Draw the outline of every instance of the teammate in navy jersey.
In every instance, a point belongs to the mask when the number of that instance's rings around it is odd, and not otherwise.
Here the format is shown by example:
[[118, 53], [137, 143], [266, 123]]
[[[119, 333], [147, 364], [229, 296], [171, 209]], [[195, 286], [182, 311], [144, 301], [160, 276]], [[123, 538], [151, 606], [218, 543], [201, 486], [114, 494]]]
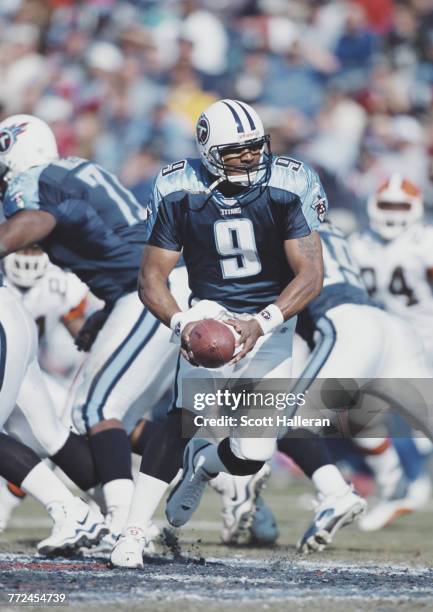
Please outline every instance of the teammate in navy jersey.
[[[156, 211], [156, 221], [148, 244], [145, 248], [139, 279], [139, 291], [143, 303], [181, 338], [182, 352], [178, 365], [174, 406], [158, 444], [146, 449], [136, 487], [127, 529], [111, 554], [114, 565], [134, 567], [142, 565], [141, 553], [145, 542], [143, 527], [151, 517], [165, 490], [178, 471], [186, 442], [181, 435], [181, 418], [192, 419], [191, 406], [183, 405], [182, 386], [186, 380], [198, 376], [189, 347], [189, 335], [197, 321], [206, 318], [223, 318], [238, 336], [239, 351], [230, 364], [215, 370], [199, 369], [206, 378], [274, 377], [289, 378], [291, 373], [291, 350], [296, 316], [321, 290], [323, 269], [320, 239], [316, 230], [326, 211], [326, 197], [316, 173], [301, 162], [285, 157], [271, 157], [269, 136], [265, 134], [260, 118], [250, 106], [234, 100], [222, 100], [209, 107], [200, 117], [197, 124], [197, 141], [201, 159], [180, 161], [163, 169], [156, 179], [151, 206]], [[275, 449], [275, 439], [224, 439], [217, 447], [195, 437], [186, 448], [183, 477], [170, 496], [167, 506], [167, 516], [173, 525], [184, 525], [198, 505], [203, 490], [210, 477], [221, 471], [239, 475], [257, 474]], [[166, 285], [168, 276], [182, 254], [187, 268], [193, 306], [183, 313]], [[349, 489], [341, 477], [344, 490]]]
[[[319, 228], [323, 248], [324, 268], [324, 282], [322, 291], [298, 317], [297, 331], [313, 349], [306, 363], [294, 392], [302, 391], [310, 384], [317, 398], [322, 382], [337, 379], [363, 382], [389, 378], [391, 382], [385, 393], [381, 386], [379, 395], [375, 395], [375, 383], [369, 386], [364, 404], [362, 396], [356, 410], [350, 412], [351, 423], [356, 432], [353, 441], [362, 452], [377, 479], [381, 502], [360, 520], [361, 528], [373, 529], [390, 521], [401, 513], [415, 509], [418, 502], [407, 485], [397, 453], [388, 439], [385, 425], [381, 421], [378, 409], [393, 405], [416, 420], [421, 428], [431, 437], [432, 432], [426, 430], [421, 411], [414, 405], [413, 397], [406, 404], [401, 390], [396, 392], [398, 379], [431, 377], [420, 340], [407, 324], [382, 310], [368, 294], [344, 233], [327, 221]], [[331, 514], [328, 500], [323, 500], [318, 506], [315, 519], [299, 544], [301, 551], [319, 550], [333, 539], [335, 525], [342, 525], [336, 516], [344, 512], [344, 500], [334, 500]], [[290, 439], [283, 439], [278, 442], [279, 450], [289, 455]], [[405, 387], [411, 389], [409, 381], [404, 380]]]
[[110, 173], [87, 160], [73, 157], [59, 159], [54, 135], [43, 121], [29, 115], [17, 115], [4, 120], [0, 125], [0, 172], [3, 200], [3, 211], [7, 220], [0, 225], [0, 257], [37, 242], [48, 254], [52, 262], [76, 273], [105, 304], [104, 309], [91, 316], [79, 334], [77, 344], [84, 350], [91, 350], [83, 370], [83, 377], [74, 401], [74, 421], [81, 433], [88, 432], [98, 475], [102, 483], [114, 538], [121, 531], [132, 492], [130, 444], [121, 422], [124, 412], [140, 395], [143, 385], [142, 372], [147, 361], [143, 349], [158, 327], [158, 321], [143, 307], [136, 294], [137, 274], [144, 244], [149, 234], [149, 211], [138, 203], [133, 195]]

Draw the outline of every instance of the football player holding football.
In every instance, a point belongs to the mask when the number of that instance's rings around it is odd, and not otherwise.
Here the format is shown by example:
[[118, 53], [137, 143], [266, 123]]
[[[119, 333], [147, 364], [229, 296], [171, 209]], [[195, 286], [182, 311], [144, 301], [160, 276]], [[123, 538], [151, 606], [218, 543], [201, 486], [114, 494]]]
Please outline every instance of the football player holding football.
[[[326, 211], [326, 197], [316, 173], [303, 163], [284, 156], [272, 157], [270, 140], [257, 113], [248, 105], [235, 100], [220, 100], [204, 111], [197, 122], [197, 142], [201, 159], [182, 160], [162, 169], [155, 182], [151, 207], [155, 210], [156, 220], [143, 257], [139, 279], [139, 294], [146, 307], [181, 339], [182, 349], [177, 368], [174, 403], [163, 432], [145, 451], [125, 532], [111, 554], [114, 565], [135, 567], [142, 566], [142, 551], [145, 541], [143, 527], [151, 518], [161, 498], [182, 465], [182, 454], [185, 448], [183, 476], [171, 493], [167, 506], [167, 517], [172, 525], [180, 526], [187, 522], [197, 507], [206, 484], [220, 471], [240, 476], [258, 474], [275, 450], [275, 437], [251, 438], [232, 436], [216, 445], [194, 437], [186, 448], [187, 440], [182, 438], [182, 423], [192, 422], [194, 414], [183, 398], [184, 384], [198, 376], [214, 380], [232, 378], [290, 378], [292, 344], [297, 315], [322, 289], [323, 267], [320, 238], [316, 231]], [[239, 351], [230, 363], [218, 369], [196, 369], [189, 346], [189, 335], [198, 319], [222, 317], [238, 336]], [[193, 306], [183, 312], [167, 286], [168, 276], [182, 255], [186, 264]], [[359, 500], [335, 468], [334, 493], [347, 497], [349, 506], [358, 506]]]

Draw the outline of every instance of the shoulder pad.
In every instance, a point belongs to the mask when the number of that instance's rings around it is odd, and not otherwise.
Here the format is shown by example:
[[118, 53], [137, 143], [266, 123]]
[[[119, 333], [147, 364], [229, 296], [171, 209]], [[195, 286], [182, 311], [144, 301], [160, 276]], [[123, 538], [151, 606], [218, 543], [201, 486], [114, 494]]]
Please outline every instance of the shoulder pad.
[[66, 271], [54, 264], [50, 261], [48, 264], [47, 268], [44, 275], [44, 278], [62, 278], [68, 274], [68, 272]]
[[288, 190], [300, 196], [310, 187], [319, 180], [315, 171], [301, 161], [285, 156], [274, 157], [272, 168], [270, 185]]
[[199, 159], [185, 159], [166, 166], [162, 168], [157, 177], [155, 182], [155, 186], [161, 195], [163, 197], [179, 191], [187, 191], [193, 193], [207, 193], [207, 187], [204, 178], [205, 171], [204, 167]]
[[433, 226], [426, 224], [421, 223], [417, 223], [408, 228], [408, 232], [410, 232], [410, 235], [415, 237], [415, 239], [420, 240], [427, 238], [430, 238], [433, 234]]
[[328, 206], [327, 199], [320, 180], [316, 172], [306, 164], [290, 157], [280, 156], [273, 160], [271, 176], [269, 182], [269, 186], [288, 191], [298, 196], [301, 201], [304, 214], [311, 229], [315, 231], [324, 220]]
[[4, 213], [7, 218], [20, 210], [27, 209], [39, 209], [40, 205], [39, 200], [39, 179], [40, 175], [47, 166], [38, 166], [16, 176], [11, 182], [6, 192], [4, 200]]

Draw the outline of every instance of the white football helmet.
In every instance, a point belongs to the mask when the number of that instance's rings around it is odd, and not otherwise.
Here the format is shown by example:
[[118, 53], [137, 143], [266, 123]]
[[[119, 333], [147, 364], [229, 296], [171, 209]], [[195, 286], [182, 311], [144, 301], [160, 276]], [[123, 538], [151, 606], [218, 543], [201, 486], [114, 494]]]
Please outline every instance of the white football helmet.
[[[196, 125], [196, 135], [199, 152], [203, 163], [211, 174], [238, 184], [249, 186], [256, 185], [266, 180], [270, 169], [271, 161], [270, 136], [264, 133], [263, 123], [254, 109], [247, 104], [236, 100], [224, 99], [214, 103], [201, 114]], [[228, 167], [221, 158], [225, 148], [231, 151], [241, 150], [246, 148], [261, 149], [260, 163], [248, 169], [243, 165]], [[227, 174], [228, 170], [237, 174]]]
[[34, 286], [39, 279], [43, 277], [46, 272], [49, 262], [48, 255], [38, 248], [34, 247], [13, 253], [4, 258], [3, 262], [3, 266], [6, 278], [12, 284], [21, 289], [28, 289]]
[[368, 199], [367, 210], [371, 228], [387, 240], [391, 240], [395, 238], [405, 231], [409, 226], [421, 220], [424, 214], [423, 199], [421, 190], [411, 182], [397, 174], [394, 174]]
[[32, 167], [48, 163], [59, 158], [55, 137], [50, 127], [42, 120], [32, 115], [12, 115], [0, 123], [0, 176], [4, 183], [10, 181], [15, 175], [25, 171]]

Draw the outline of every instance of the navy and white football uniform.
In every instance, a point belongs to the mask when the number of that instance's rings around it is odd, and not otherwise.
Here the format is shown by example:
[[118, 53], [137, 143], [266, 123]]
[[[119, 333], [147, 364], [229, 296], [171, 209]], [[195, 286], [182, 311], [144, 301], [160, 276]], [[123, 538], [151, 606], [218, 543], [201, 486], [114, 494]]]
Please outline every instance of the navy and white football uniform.
[[52, 214], [57, 222], [56, 229], [40, 244], [55, 265], [72, 270], [90, 289], [98, 297], [108, 303], [112, 303], [122, 296], [136, 289], [136, 281], [144, 244], [149, 234], [148, 210], [139, 204], [131, 193], [120, 184], [115, 176], [89, 161], [80, 158], [70, 157], [45, 165], [34, 167], [16, 176], [8, 187], [3, 204], [4, 216], [9, 218], [21, 210], [41, 210]]
[[141, 394], [145, 386], [153, 383], [159, 371], [149, 357], [152, 353], [149, 346], [161, 324], [142, 305], [136, 293], [137, 276], [144, 244], [150, 233], [149, 210], [138, 203], [132, 194], [121, 185], [114, 176], [91, 162], [78, 158], [66, 158], [46, 165], [33, 168], [16, 176], [5, 194], [4, 211], [7, 218], [25, 209], [46, 211], [57, 219], [55, 230], [40, 244], [56, 265], [73, 271], [91, 290], [95, 295], [112, 307], [112, 311], [95, 341], [83, 368], [73, 403], [73, 419], [79, 430], [83, 432], [102, 420], [112, 418], [122, 419], [128, 408]]
[[298, 319], [298, 331], [314, 348], [305, 365], [301, 377], [306, 379], [323, 378], [421, 378], [430, 376], [421, 341], [406, 323], [384, 311], [369, 296], [362, 280], [360, 271], [352, 255], [347, 241], [343, 233], [329, 223], [323, 223], [319, 230], [322, 240], [325, 272], [324, 287], [320, 295], [312, 301]]
[[[337, 420], [339, 429], [349, 428], [348, 435], [354, 435], [355, 446], [361, 450], [375, 477], [382, 500], [361, 521], [362, 529], [378, 529], [403, 511], [416, 509], [414, 500], [404, 488], [406, 480], [398, 458], [388, 439], [388, 429], [385, 417], [389, 405], [411, 415], [411, 421], [432, 439], [433, 428], [427, 412], [431, 402], [429, 387], [421, 382], [415, 389], [408, 379], [417, 378], [430, 379], [431, 374], [421, 340], [406, 322], [384, 311], [369, 295], [363, 283], [362, 276], [344, 234], [329, 223], [324, 223], [319, 230], [322, 240], [325, 275], [323, 291], [299, 317], [297, 330], [313, 349], [300, 369], [297, 393], [310, 388], [309, 398], [321, 397], [320, 390], [323, 382], [338, 379], [349, 379], [351, 386], [355, 378], [360, 385], [377, 379], [369, 388], [379, 390], [379, 395], [367, 394], [350, 414], [348, 421], [343, 413], [332, 411], [325, 413], [332, 420]], [[311, 416], [311, 406], [298, 409], [298, 416]], [[425, 405], [420, 399], [425, 392]], [[323, 404], [321, 400], [318, 409], [323, 410]], [[406, 391], [406, 396], [402, 392], [402, 386]]]
[[[208, 189], [214, 180], [199, 160], [185, 160], [164, 168], [156, 179], [151, 207], [157, 212], [155, 224], [149, 241], [150, 245], [183, 253], [198, 320], [205, 317], [221, 318], [235, 316], [247, 319], [275, 300], [293, 277], [284, 252], [284, 241], [307, 236], [318, 227], [326, 211], [327, 201], [320, 182], [315, 172], [300, 162], [283, 157], [273, 159], [269, 180], [238, 197], [226, 197], [216, 189]], [[199, 378], [216, 379], [251, 377], [291, 378], [292, 345], [296, 316], [265, 336], [259, 338], [253, 350], [234, 366], [227, 365], [216, 369], [196, 368], [180, 357], [177, 371], [175, 407], [190, 408], [184, 404], [182, 387], [186, 380]], [[263, 461], [271, 457], [275, 447], [275, 439], [235, 439], [231, 439], [231, 448], [238, 457]], [[213, 305], [211, 315], [209, 301]]]

